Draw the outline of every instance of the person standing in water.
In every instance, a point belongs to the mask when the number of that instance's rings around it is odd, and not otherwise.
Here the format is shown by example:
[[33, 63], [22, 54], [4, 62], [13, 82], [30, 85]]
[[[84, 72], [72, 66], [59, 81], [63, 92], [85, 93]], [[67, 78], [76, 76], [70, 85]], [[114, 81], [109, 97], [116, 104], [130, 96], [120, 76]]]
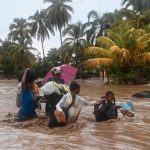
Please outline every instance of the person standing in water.
[[33, 92], [34, 84], [35, 76], [33, 70], [32, 70], [29, 68], [27, 68], [24, 73], [23, 78], [22, 76], [21, 87], [21, 104], [18, 114], [18, 119], [19, 121], [23, 121], [34, 118], [36, 116], [35, 107], [35, 98]]

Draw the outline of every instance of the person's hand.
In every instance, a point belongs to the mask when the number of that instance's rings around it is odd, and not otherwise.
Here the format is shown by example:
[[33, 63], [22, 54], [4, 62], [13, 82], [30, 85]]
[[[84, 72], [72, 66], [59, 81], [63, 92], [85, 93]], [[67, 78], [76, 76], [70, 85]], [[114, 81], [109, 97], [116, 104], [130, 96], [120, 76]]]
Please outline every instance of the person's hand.
[[100, 104], [100, 100], [98, 100], [100, 99], [96, 100], [95, 104]]

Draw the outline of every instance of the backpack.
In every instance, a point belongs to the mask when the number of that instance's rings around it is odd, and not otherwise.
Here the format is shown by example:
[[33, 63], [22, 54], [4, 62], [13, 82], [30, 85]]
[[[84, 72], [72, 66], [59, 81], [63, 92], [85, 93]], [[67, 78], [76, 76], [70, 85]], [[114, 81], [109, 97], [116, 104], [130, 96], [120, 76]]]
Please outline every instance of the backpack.
[[97, 122], [101, 121], [105, 121], [111, 119], [116, 119], [118, 116], [118, 114], [116, 106], [114, 103], [106, 103], [105, 101], [101, 101], [99, 104], [95, 104], [94, 107], [94, 112], [93, 112], [95, 116], [96, 121], [99, 121]]

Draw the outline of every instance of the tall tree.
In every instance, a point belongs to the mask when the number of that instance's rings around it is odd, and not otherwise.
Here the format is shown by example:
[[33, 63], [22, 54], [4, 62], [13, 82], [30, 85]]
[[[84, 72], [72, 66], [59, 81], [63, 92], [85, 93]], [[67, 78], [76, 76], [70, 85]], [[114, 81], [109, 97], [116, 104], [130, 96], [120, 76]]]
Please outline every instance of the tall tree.
[[8, 38], [14, 41], [19, 41], [17, 42], [22, 43], [26, 40], [31, 40], [31, 30], [28, 23], [27, 23], [26, 19], [20, 18], [22, 19], [16, 18], [14, 19], [14, 23], [10, 24], [9, 29], [10, 29], [10, 33], [8, 34]]
[[31, 41], [30, 40], [26, 40], [25, 39], [24, 44], [20, 43], [16, 43], [14, 42], [9, 46], [8, 51], [8, 52], [12, 59], [15, 66], [15, 71], [18, 72], [20, 70], [22, 70], [28, 67], [31, 67], [35, 62], [36, 61], [35, 56], [31, 51], [32, 50], [36, 51], [37, 49], [32, 47], [31, 45]]
[[10, 77], [13, 73], [14, 69], [14, 65], [11, 57], [8, 52], [8, 49], [11, 44], [11, 42], [6, 39], [5, 41], [0, 40], [0, 69], [4, 71], [5, 77]]
[[86, 26], [80, 22], [75, 23], [77, 24], [70, 24], [65, 28], [63, 32], [63, 36], [67, 36], [66, 35], [69, 37], [65, 38], [64, 42], [69, 42], [73, 44], [75, 43], [79, 44], [87, 40], [85, 40], [86, 30]]
[[104, 13], [102, 16], [98, 14], [98, 12], [94, 10], [93, 10], [89, 12], [87, 18], [88, 16], [88, 23], [85, 24], [89, 27], [90, 27], [88, 31], [87, 29], [87, 40], [92, 43], [93, 43], [96, 38], [100, 36], [103, 36], [104, 34], [104, 30], [109, 28], [113, 25], [114, 21], [114, 17], [113, 13]]
[[142, 12], [138, 13], [130, 9], [124, 8], [122, 9], [118, 12], [122, 17], [122, 18], [125, 17], [128, 22], [136, 28], [143, 28], [146, 26], [144, 25], [149, 25], [150, 21], [150, 10], [140, 11]]
[[50, 5], [47, 9], [48, 19], [50, 24], [55, 27], [59, 30], [60, 36], [61, 46], [62, 44], [62, 28], [66, 26], [71, 19], [71, 14], [69, 14], [73, 12], [73, 8], [65, 3], [72, 2], [72, 0], [44, 0], [44, 2], [49, 2], [50, 4]]
[[[83, 46], [82, 46], [86, 41], [85, 37], [86, 33], [86, 26], [80, 22], [75, 23], [77, 24], [70, 24], [65, 28], [63, 32], [63, 36], [65, 36], [66, 37], [63, 43], [65, 44], [62, 47], [62, 56], [64, 57], [66, 57], [64, 58], [68, 60], [68, 64], [71, 59], [73, 60], [73, 58], [77, 60], [76, 61], [75, 64], [78, 65], [76, 64], [80, 63], [83, 58]], [[74, 57], [71, 56], [73, 55]], [[76, 63], [77, 62], [78, 60], [78, 63]]]
[[39, 13], [38, 9], [34, 15], [29, 17], [29, 21], [30, 20], [32, 21], [30, 25], [31, 25], [32, 31], [33, 36], [36, 36], [37, 38], [37, 40], [41, 40], [43, 55], [44, 58], [45, 56], [44, 47], [43, 43], [44, 43], [46, 37], [49, 38], [49, 30], [54, 36], [54, 31], [52, 27], [51, 26], [47, 24], [46, 20], [47, 18], [46, 19], [46, 14], [45, 10], [43, 10], [40, 12]]
[[88, 68], [104, 67], [105, 69], [109, 69], [108, 65], [109, 66], [113, 67], [114, 71], [114, 75], [115, 74], [119, 73], [119, 75], [122, 74], [122, 77], [125, 82], [131, 79], [137, 81], [141, 76], [144, 77], [143, 70], [150, 64], [150, 56], [149, 43], [150, 34], [146, 34], [145, 30], [139, 29], [136, 30], [133, 28], [124, 33], [124, 36], [118, 36], [119, 32], [117, 34], [116, 30], [112, 31], [114, 36], [116, 33], [116, 38], [118, 37], [118, 39], [122, 38], [123, 42], [116, 44], [116, 42], [112, 41], [110, 38], [102, 37], [97, 38], [97, 42], [96, 44], [97, 46], [85, 48], [85, 54], [87, 57], [87, 61], [85, 61], [82, 65]]

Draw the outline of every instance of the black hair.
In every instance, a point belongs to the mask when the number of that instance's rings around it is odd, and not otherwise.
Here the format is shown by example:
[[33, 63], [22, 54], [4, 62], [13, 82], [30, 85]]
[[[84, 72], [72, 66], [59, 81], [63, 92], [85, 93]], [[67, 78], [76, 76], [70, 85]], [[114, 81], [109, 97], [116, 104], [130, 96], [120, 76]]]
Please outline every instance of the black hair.
[[106, 97], [113, 96], [114, 96], [114, 93], [111, 91], [107, 91], [106, 93]]
[[35, 70], [32, 69], [28, 70], [28, 71], [26, 75], [26, 83], [30, 83], [35, 82], [33, 81], [37, 78], [37, 74]]
[[71, 81], [69, 87], [70, 91], [72, 92], [76, 89], [80, 88], [79, 82], [78, 84], [76, 81]]
[[[114, 93], [111, 91], [107, 91], [106, 93], [106, 97], [113, 96], [114, 96]], [[114, 104], [116, 104], [116, 101], [114, 97]]]

